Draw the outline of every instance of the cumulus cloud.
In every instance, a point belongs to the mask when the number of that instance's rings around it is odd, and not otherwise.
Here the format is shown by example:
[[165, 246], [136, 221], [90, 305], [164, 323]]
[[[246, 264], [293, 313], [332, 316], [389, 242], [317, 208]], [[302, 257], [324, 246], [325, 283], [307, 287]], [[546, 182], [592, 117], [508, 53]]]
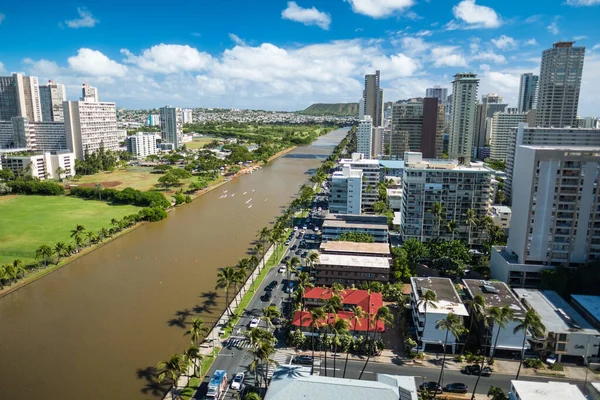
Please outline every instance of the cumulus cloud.
[[31, 75], [40, 76], [56, 76], [61, 75], [64, 71], [60, 68], [56, 62], [43, 59], [35, 61], [30, 58], [23, 59], [23, 64], [28, 65], [28, 71]]
[[467, 62], [464, 56], [460, 52], [458, 46], [436, 46], [431, 51], [431, 57], [434, 61], [434, 67], [443, 67], [445, 66], [450, 67], [463, 67], [467, 66]]
[[127, 67], [115, 61], [110, 59], [105, 55], [99, 51], [86, 48], [81, 48], [76, 56], [69, 57], [67, 61], [71, 69], [86, 76], [123, 77], [127, 71]]
[[4, 65], [1, 61], [0, 63], [0, 72], [4, 73], [6, 72], [6, 68], [5, 70]]
[[430, 36], [434, 33], [430, 30], [421, 30], [414, 35], [419, 36]]
[[412, 58], [402, 53], [399, 53], [394, 55], [379, 57], [373, 59], [372, 67], [367, 70], [371, 71], [378, 68], [386, 78], [391, 80], [403, 77], [409, 77], [414, 75], [420, 67], [419, 62]]
[[502, 64], [506, 63], [506, 59], [503, 55], [495, 53], [492, 51], [485, 51], [477, 54], [470, 58], [474, 60], [487, 61], [491, 61], [497, 64]]
[[454, 17], [460, 22], [452, 21], [445, 27], [450, 30], [457, 29], [496, 28], [502, 25], [501, 17], [491, 8], [486, 6], [477, 5], [474, 0], [463, 0], [452, 8]]
[[350, 3], [354, 12], [360, 14], [366, 15], [375, 18], [384, 18], [392, 15], [410, 7], [414, 4], [414, 0], [345, 0]]
[[547, 26], [547, 30], [551, 33], [555, 35], [558, 35], [560, 32], [558, 25], [558, 18], [555, 18], [551, 24]]
[[498, 48], [504, 50], [514, 48], [518, 45], [517, 44], [516, 42], [513, 38], [503, 34], [499, 38], [495, 39], [491, 39], [491, 42]]
[[592, 50], [595, 50], [600, 49], [600, 42], [599, 44], [595, 44], [592, 48]]
[[78, 11], [79, 18], [74, 19], [70, 20], [66, 20], [65, 23], [69, 28], [76, 28], [74, 29], [86, 27], [90, 28], [95, 26], [99, 21], [95, 18], [93, 16], [91, 12], [84, 8], [77, 8], [77, 13]]
[[535, 38], [534, 38], [527, 40], [525, 43], [525, 45], [536, 45], [538, 44]]
[[299, 7], [295, 1], [288, 1], [286, 9], [282, 11], [281, 18], [303, 23], [305, 25], [315, 25], [325, 30], [328, 30], [331, 23], [331, 18], [329, 14], [319, 11], [316, 7], [308, 8]]
[[122, 49], [121, 52], [125, 57], [124, 62], [128, 64], [133, 64], [144, 70], [155, 72], [168, 74], [183, 71], [200, 71], [208, 67], [212, 61], [212, 57], [208, 54], [186, 45], [165, 44], [161, 43], [143, 51], [138, 57], [127, 49]]
[[431, 47], [422, 38], [418, 38], [407, 36], [400, 39], [400, 43], [402, 47], [408, 54], [413, 55], [421, 54]]
[[598, 5], [600, 4], [600, 0], [566, 0], [566, 4], [573, 6], [591, 6]]

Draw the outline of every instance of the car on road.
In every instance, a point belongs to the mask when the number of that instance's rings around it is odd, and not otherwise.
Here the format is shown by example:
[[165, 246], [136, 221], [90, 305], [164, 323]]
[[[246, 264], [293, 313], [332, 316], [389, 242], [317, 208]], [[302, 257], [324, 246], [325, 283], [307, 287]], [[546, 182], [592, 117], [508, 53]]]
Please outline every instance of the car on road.
[[434, 393], [442, 393], [442, 388], [438, 383], [433, 381], [428, 381], [430, 382], [425, 382], [419, 386], [419, 390], [422, 391], [426, 390], [426, 391]]
[[453, 393], [467, 393], [468, 391], [468, 387], [466, 384], [462, 383], [451, 383], [443, 387], [443, 391]]
[[302, 250], [300, 249], [296, 250], [295, 253], [296, 255], [300, 255], [302, 252]]
[[303, 228], [303, 230], [307, 230], [307, 226], [305, 226], [307, 225], [303, 226], [302, 230]]
[[290, 249], [292, 250], [296, 250], [297, 249], [297, 245], [292, 245]]
[[301, 256], [303, 258], [307, 257], [308, 256], [308, 252], [306, 251], [302, 253]]
[[546, 359], [546, 363], [548, 363], [550, 365], [554, 365], [557, 361], [558, 360], [558, 356], [555, 354], [550, 354]]
[[271, 300], [272, 296], [271, 291], [266, 291], [264, 295], [261, 297], [261, 301], [264, 302], [269, 302]]
[[295, 364], [312, 365], [313, 361], [313, 357], [308, 355], [300, 355], [302, 356], [297, 356], [292, 359], [292, 363]]
[[298, 230], [298, 226], [294, 226], [293, 230], [296, 231]]
[[290, 244], [290, 240], [288, 238], [285, 242], [285, 244], [286, 246]]
[[236, 390], [240, 390], [244, 379], [244, 373], [237, 373], [234, 378], [231, 382], [231, 386], [230, 384], [231, 389]]
[[270, 287], [275, 288], [278, 284], [279, 282], [276, 280], [271, 281], [267, 286]]
[[290, 260], [290, 256], [286, 256], [282, 259], [282, 263], [284, 263], [289, 260]]
[[280, 266], [278, 270], [279, 273], [285, 273], [286, 271], [286, 267], [284, 266]]
[[474, 376], [480, 375], [486, 377], [492, 376], [491, 375], [492, 370], [488, 367], [484, 367], [482, 370], [480, 365], [476, 364], [472, 365], [468, 365], [464, 367], [463, 372], [468, 375], [476, 375]]
[[248, 326], [250, 329], [257, 328], [260, 322], [260, 319], [258, 318], [253, 318], [250, 322]]
[[315, 232], [318, 232], [319, 231], [319, 227], [315, 226], [314, 229]]
[[537, 353], [535, 351], [531, 350], [526, 350], [524, 353], [523, 358], [524, 360], [529, 359], [539, 359], [539, 357]]

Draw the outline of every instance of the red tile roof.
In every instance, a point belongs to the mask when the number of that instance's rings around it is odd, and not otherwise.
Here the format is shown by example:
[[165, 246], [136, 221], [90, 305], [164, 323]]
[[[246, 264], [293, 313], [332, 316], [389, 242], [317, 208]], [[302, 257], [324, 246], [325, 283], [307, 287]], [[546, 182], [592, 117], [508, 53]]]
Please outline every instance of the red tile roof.
[[[372, 321], [370, 327], [367, 326], [367, 318], [362, 318], [354, 327], [354, 322], [349, 322], [349, 329], [352, 331], [361, 331], [365, 332], [369, 329], [369, 332], [383, 332], [385, 329], [385, 324], [381, 321], [377, 321], [377, 328], [375, 328]], [[298, 327], [309, 327], [311, 323], [310, 311], [296, 311], [292, 321], [292, 325]], [[327, 314], [327, 320], [323, 320], [321, 326], [324, 326], [327, 322], [331, 323], [335, 321], [336, 317], [341, 319], [350, 320], [354, 314], [349, 311], [341, 311], [336, 314], [331, 313]]]
[[[347, 289], [341, 293], [343, 305], [362, 306], [363, 311], [373, 313], [383, 305], [382, 297], [381, 293], [370, 293], [366, 290], [356, 289]], [[330, 288], [316, 287], [305, 292], [304, 299], [320, 299], [327, 300], [332, 296], [332, 292]]]

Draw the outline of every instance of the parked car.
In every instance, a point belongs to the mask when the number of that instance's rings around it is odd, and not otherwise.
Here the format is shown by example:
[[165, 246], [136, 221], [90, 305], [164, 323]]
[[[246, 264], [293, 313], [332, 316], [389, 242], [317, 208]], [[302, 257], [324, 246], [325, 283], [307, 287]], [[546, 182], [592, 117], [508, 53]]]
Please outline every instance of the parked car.
[[293, 230], [296, 231], [298, 230], [298, 226], [294, 226]]
[[240, 390], [244, 379], [244, 373], [237, 373], [231, 383], [231, 389], [236, 390]]
[[260, 319], [258, 318], [253, 318], [250, 322], [248, 326], [248, 327], [252, 329], [253, 328], [257, 328], [260, 322]]
[[273, 288], [277, 286], [279, 282], [276, 280], [271, 281], [268, 285], [268, 286]]
[[447, 384], [443, 389], [443, 391], [447, 392], [456, 393], [467, 393], [468, 391], [468, 387], [466, 384], [462, 383], [450, 383], [452, 384]]
[[261, 301], [265, 302], [269, 302], [271, 300], [272, 296], [271, 291], [267, 291], [261, 298]]
[[548, 365], [553, 365], [557, 362], [558, 358], [559, 357], [555, 354], [550, 354], [546, 359], [546, 363], [550, 364]]
[[286, 267], [284, 266], [280, 266], [278, 270], [279, 273], [285, 273], [286, 271]]
[[315, 232], [318, 232], [319, 231], [319, 227], [317, 226], [315, 226], [314, 229]]
[[525, 360], [528, 359], [539, 359], [539, 357], [537, 353], [535, 351], [531, 350], [526, 350], [524, 353], [523, 359]]
[[297, 249], [297, 245], [292, 245], [290, 249], [292, 250], [296, 250]]
[[482, 370], [480, 365], [476, 364], [472, 365], [468, 365], [464, 367], [463, 372], [468, 375], [475, 375], [475, 376], [479, 375], [487, 377], [491, 376], [491, 369], [488, 367], [484, 367]]
[[433, 393], [442, 393], [442, 388], [438, 383], [433, 381], [428, 381], [430, 382], [425, 382], [419, 386], [419, 390], [422, 391], [426, 390], [427, 391]]
[[292, 359], [292, 363], [297, 364], [312, 365], [313, 361], [313, 357], [308, 355], [303, 355], [305, 356], [297, 356]]
[[305, 230], [307, 230], [307, 226], [305, 224], [302, 229]]

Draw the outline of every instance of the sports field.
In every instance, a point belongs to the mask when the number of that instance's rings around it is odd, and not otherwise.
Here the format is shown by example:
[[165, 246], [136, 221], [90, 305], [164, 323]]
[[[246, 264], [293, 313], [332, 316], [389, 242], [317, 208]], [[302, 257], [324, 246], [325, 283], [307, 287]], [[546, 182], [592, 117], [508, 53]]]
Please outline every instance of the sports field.
[[126, 215], [138, 212], [140, 207], [125, 205], [113, 206], [101, 201], [86, 200], [65, 196], [0, 196], [0, 264], [6, 264], [18, 258], [28, 263], [34, 259], [36, 248], [44, 243], [52, 247], [59, 241], [71, 243], [71, 230], [78, 224], [82, 225], [87, 230], [96, 232], [103, 227], [109, 228], [111, 219], [119, 219]]

